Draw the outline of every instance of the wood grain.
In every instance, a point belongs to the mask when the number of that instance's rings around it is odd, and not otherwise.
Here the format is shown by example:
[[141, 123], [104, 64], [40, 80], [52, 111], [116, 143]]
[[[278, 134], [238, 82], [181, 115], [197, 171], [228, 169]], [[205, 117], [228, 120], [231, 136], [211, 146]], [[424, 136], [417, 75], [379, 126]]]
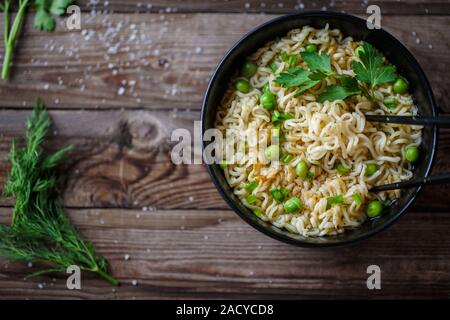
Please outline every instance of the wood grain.
[[[139, 210], [100, 209], [96, 210], [69, 210], [72, 219], [86, 237], [94, 241], [99, 251], [111, 261], [112, 273], [122, 281], [122, 286], [114, 289], [105, 282], [87, 275], [82, 277], [82, 291], [70, 291], [66, 289], [64, 274], [23, 281], [24, 274], [37, 269], [27, 267], [25, 263], [0, 263], [0, 298], [38, 299], [49, 298], [141, 299], [148, 298], [175, 298], [179, 299], [232, 298], [240, 299], [257, 298], [271, 299], [292, 298], [424, 298], [448, 298], [450, 293], [450, 233], [450, 216], [433, 213], [408, 213], [389, 229], [371, 239], [350, 247], [319, 250], [297, 248], [271, 239], [252, 229], [233, 213], [229, 211], [178, 210], [143, 212]], [[368, 290], [366, 286], [366, 267], [373, 264], [379, 265], [382, 271], [382, 290]], [[0, 209], [0, 221], [6, 223], [10, 214], [9, 209]], [[137, 286], [132, 285], [133, 280], [139, 281]], [[123, 259], [126, 254], [130, 256], [130, 260]]]
[[[249, 14], [244, 16], [239, 14], [176, 14], [156, 15], [138, 14], [134, 15], [112, 14], [84, 18], [82, 32], [68, 32], [60, 23], [57, 32], [51, 33], [33, 31], [31, 18], [27, 24], [14, 60], [11, 82], [0, 83], [0, 93], [4, 107], [31, 107], [37, 95], [44, 96], [48, 106], [54, 108], [91, 109], [166, 109], [199, 109], [208, 80], [217, 63], [235, 41], [251, 29], [275, 16], [271, 15]], [[450, 63], [449, 49], [450, 37], [448, 32], [450, 16], [414, 16], [414, 22], [410, 16], [389, 16], [382, 19], [383, 26], [406, 45], [419, 60], [431, 82], [439, 105], [443, 110], [450, 111], [448, 104], [450, 83], [446, 68]]]
[[91, 10], [136, 13], [138, 12], [169, 13], [175, 12], [180, 13], [204, 12], [209, 13], [221, 12], [240, 13], [258, 13], [263, 12], [268, 13], [287, 14], [295, 12], [300, 12], [308, 10], [323, 10], [342, 11], [361, 14], [365, 14], [367, 6], [371, 4], [377, 4], [381, 9], [382, 14], [389, 15], [411, 15], [436, 14], [441, 15], [450, 13], [450, 9], [446, 0], [403, 0], [400, 5], [397, 0], [381, 0], [373, 2], [357, 0], [334, 1], [326, 0], [305, 1], [291, 0], [270, 0], [266, 1], [254, 0], [241, 1], [235, 0], [217, 0], [209, 1], [195, 0], [191, 1], [173, 0], [161, 0], [151, 1], [150, 7], [146, 2], [138, 0], [132, 0], [122, 1], [116, 0], [108, 1], [108, 5], [101, 1], [96, 5], [91, 5], [89, 0], [80, 0], [76, 2], [86, 11]]
[[[228, 207], [215, 189], [204, 165], [174, 165], [171, 161], [170, 153], [175, 142], [170, 141], [172, 130], [179, 128], [187, 128], [193, 136], [194, 121], [200, 118], [198, 111], [182, 112], [156, 111], [62, 111], [51, 112], [55, 124], [47, 148], [54, 149], [71, 143], [77, 148], [66, 162], [63, 170], [69, 174], [65, 195], [66, 206], [83, 208], [96, 207], [140, 208], [145, 207], [163, 209], [224, 209]], [[21, 137], [24, 132], [24, 124], [29, 111], [5, 110], [0, 112], [0, 126], [3, 130], [0, 140], [0, 186], [4, 184], [9, 167], [7, 156], [13, 137]], [[437, 185], [425, 187], [413, 210], [418, 211], [448, 211], [450, 200], [446, 189]], [[450, 158], [447, 156], [450, 150], [450, 130], [442, 130], [438, 158], [434, 172], [450, 172]], [[13, 200], [2, 197], [0, 201], [0, 205], [11, 205]], [[436, 197], [439, 201], [426, 201]]]

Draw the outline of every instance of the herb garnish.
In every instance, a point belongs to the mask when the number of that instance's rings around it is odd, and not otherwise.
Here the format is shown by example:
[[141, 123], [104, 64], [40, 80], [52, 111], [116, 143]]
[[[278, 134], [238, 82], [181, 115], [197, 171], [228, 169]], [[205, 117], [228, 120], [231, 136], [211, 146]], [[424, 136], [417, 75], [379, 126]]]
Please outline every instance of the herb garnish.
[[378, 85], [396, 80], [396, 69], [393, 65], [384, 63], [383, 55], [367, 42], [363, 42], [361, 49], [358, 54], [360, 61], [353, 61], [352, 65], [355, 77], [339, 74], [332, 70], [331, 61], [331, 57], [322, 52], [320, 54], [315, 52], [301, 52], [300, 55], [307, 64], [310, 70], [306, 70], [301, 68], [292, 68], [281, 74], [274, 81], [287, 88], [298, 87], [296, 93], [299, 94], [313, 87], [326, 78], [338, 78], [339, 84], [328, 86], [317, 99], [318, 102], [342, 100], [355, 95], [364, 95], [370, 100], [374, 100], [374, 89]]
[[108, 264], [106, 260], [95, 253], [95, 249], [92, 243], [83, 241], [63, 209], [59, 196], [56, 189], [63, 178], [55, 173], [55, 168], [63, 158], [72, 148], [71, 145], [45, 157], [41, 146], [51, 124], [50, 118], [41, 101], [38, 101], [27, 123], [27, 130], [25, 138], [26, 146], [22, 149], [18, 149], [14, 141], [10, 152], [11, 172], [4, 191], [7, 196], [15, 197], [16, 201], [10, 226], [0, 226], [0, 256], [16, 261], [24, 261], [47, 264], [49, 267], [31, 274], [33, 276], [54, 272], [66, 272], [67, 267], [71, 265], [78, 265], [81, 270], [96, 273], [114, 285], [118, 285], [118, 281], [107, 273]]
[[13, 1], [11, 0], [3, 0], [3, 3], [0, 3], [0, 11], [3, 11], [4, 15], [4, 42], [5, 48], [2, 72], [2, 79], [7, 80], [9, 75], [10, 66], [14, 49], [25, 19], [26, 12], [28, 5], [34, 2], [36, 9], [36, 13], [34, 23], [34, 27], [38, 30], [44, 30], [49, 32], [54, 30], [56, 24], [53, 16], [60, 16], [64, 14], [67, 8], [75, 0], [18, 0], [18, 11], [11, 25], [10, 22], [10, 12]]

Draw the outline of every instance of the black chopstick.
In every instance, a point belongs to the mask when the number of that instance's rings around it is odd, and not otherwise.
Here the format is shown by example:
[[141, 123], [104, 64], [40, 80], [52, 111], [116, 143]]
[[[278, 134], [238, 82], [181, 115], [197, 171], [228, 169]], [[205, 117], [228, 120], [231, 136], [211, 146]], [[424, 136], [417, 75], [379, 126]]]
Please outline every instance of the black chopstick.
[[425, 116], [401, 116], [379, 115], [369, 115], [365, 115], [367, 121], [373, 122], [394, 123], [400, 124], [419, 125], [425, 126], [428, 125], [436, 125], [442, 128], [450, 128], [450, 116], [429, 117]]
[[379, 185], [374, 187], [370, 189], [370, 192], [374, 192], [390, 190], [399, 189], [405, 189], [422, 185], [427, 184], [437, 184], [450, 183], [450, 173], [445, 174], [437, 175], [423, 178], [417, 178], [390, 184]]

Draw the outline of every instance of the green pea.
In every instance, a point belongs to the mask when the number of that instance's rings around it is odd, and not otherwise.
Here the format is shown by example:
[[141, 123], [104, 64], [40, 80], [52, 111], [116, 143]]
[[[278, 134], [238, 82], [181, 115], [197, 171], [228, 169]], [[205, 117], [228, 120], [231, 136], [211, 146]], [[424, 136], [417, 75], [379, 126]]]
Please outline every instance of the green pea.
[[243, 64], [241, 71], [241, 74], [243, 77], [250, 78], [255, 74], [257, 70], [257, 66], [252, 61], [248, 60]]
[[383, 102], [385, 106], [391, 109], [392, 109], [396, 108], [398, 104], [397, 100], [393, 97], [389, 97], [385, 99], [384, 100]]
[[270, 92], [265, 92], [261, 95], [260, 100], [260, 102], [263, 107], [268, 110], [270, 110], [274, 108], [276, 104], [276, 99], [275, 95]]
[[361, 53], [365, 52], [364, 51], [363, 47], [362, 46], [358, 46], [355, 50], [355, 55], [359, 58]]
[[419, 156], [419, 148], [416, 146], [411, 146], [406, 148], [405, 153], [406, 160], [410, 162], [414, 162], [418, 160]]
[[302, 204], [301, 200], [295, 197], [292, 197], [285, 202], [283, 206], [285, 211], [288, 213], [292, 213], [296, 212], [302, 208]]
[[350, 169], [341, 164], [339, 164], [336, 169], [337, 169], [337, 172], [342, 175], [347, 175], [350, 171]]
[[380, 201], [376, 200], [375, 200], [368, 202], [367, 211], [366, 209], [367, 216], [372, 218], [380, 215], [383, 209], [383, 205]]
[[408, 85], [407, 81], [403, 78], [398, 78], [393, 85], [393, 89], [395, 93], [397, 93], [401, 94], [406, 93], [408, 89]]
[[279, 146], [275, 145], [271, 145], [265, 149], [265, 157], [270, 160], [278, 160], [279, 158], [280, 150]]
[[368, 177], [372, 176], [377, 170], [378, 172], [379, 166], [373, 163], [368, 163], [366, 167], [365, 176]]
[[297, 176], [303, 178], [301, 179], [306, 179], [308, 174], [308, 167], [307, 163], [303, 160], [296, 165], [295, 171]]
[[309, 44], [305, 47], [305, 51], [309, 53], [313, 53], [317, 51], [317, 45], [315, 44]]
[[243, 79], [240, 79], [235, 82], [235, 88], [240, 92], [244, 93], [248, 93], [250, 90], [250, 85], [248, 81]]

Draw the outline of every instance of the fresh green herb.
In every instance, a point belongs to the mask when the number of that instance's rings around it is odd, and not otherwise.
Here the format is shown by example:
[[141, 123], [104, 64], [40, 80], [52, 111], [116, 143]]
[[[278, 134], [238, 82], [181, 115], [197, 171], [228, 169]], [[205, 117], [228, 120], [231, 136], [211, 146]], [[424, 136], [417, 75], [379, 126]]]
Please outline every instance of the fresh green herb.
[[360, 61], [353, 61], [353, 69], [356, 75], [356, 79], [368, 85], [371, 90], [377, 85], [382, 84], [396, 80], [396, 69], [392, 64], [383, 64], [383, 55], [376, 50], [373, 46], [366, 42], [362, 43], [362, 50], [359, 51], [359, 57]]
[[343, 203], [344, 201], [344, 199], [342, 195], [335, 195], [337, 196], [328, 197], [327, 200], [328, 205], [332, 206], [333, 205], [338, 205]]
[[301, 55], [304, 61], [306, 62], [312, 73], [310, 76], [310, 80], [321, 80], [327, 77], [332, 76], [338, 75], [332, 71], [331, 64], [331, 57], [322, 52], [319, 54], [315, 52], [308, 52], [304, 51], [306, 52], [301, 52]]
[[10, 17], [12, 0], [3, 0], [3, 3], [0, 3], [0, 10], [3, 11], [4, 17], [4, 36], [5, 50], [2, 71], [2, 79], [6, 81], [9, 77], [10, 67], [15, 46], [23, 25], [27, 9], [30, 4], [34, 2], [36, 9], [34, 25], [37, 30], [53, 31], [55, 27], [55, 21], [52, 15], [63, 15], [70, 4], [73, 3], [73, 0], [18, 0], [18, 10], [11, 25], [10, 22]]
[[315, 175], [313, 171], [309, 171], [307, 175], [306, 179], [310, 182], [314, 179]]
[[269, 192], [272, 196], [277, 202], [281, 202], [284, 201], [285, 197], [288, 195], [289, 191], [285, 188], [275, 189], [277, 188], [273, 188], [269, 190]]
[[302, 84], [306, 82], [310, 81], [309, 77], [312, 73], [302, 68], [290, 68], [285, 72], [281, 73], [274, 81], [284, 87], [288, 88], [297, 87]]
[[318, 102], [330, 101], [331, 102], [337, 100], [343, 100], [351, 96], [361, 94], [361, 91], [359, 87], [356, 79], [348, 76], [344, 76], [340, 78], [341, 85], [333, 85], [326, 88], [326, 89], [317, 99]]
[[48, 268], [29, 275], [34, 276], [54, 272], [66, 272], [67, 267], [71, 265], [78, 265], [80, 269], [98, 274], [116, 286], [119, 282], [107, 273], [107, 261], [95, 253], [95, 249], [92, 243], [83, 241], [63, 209], [57, 190], [62, 177], [56, 174], [55, 168], [72, 148], [69, 146], [45, 157], [41, 146], [52, 122], [41, 101], [38, 101], [34, 110], [27, 123], [27, 130], [25, 138], [26, 146], [22, 149], [18, 149], [14, 141], [10, 153], [11, 168], [10, 175], [4, 189], [5, 195], [15, 198], [16, 203], [13, 210], [11, 226], [0, 226], [0, 256], [16, 261], [26, 261], [47, 264]]
[[272, 62], [269, 66], [269, 67], [272, 71], [274, 74], [278, 69], [278, 67], [275, 62]]
[[258, 183], [257, 181], [253, 181], [249, 183], [245, 187], [247, 191], [251, 193], [252, 192], [258, 187]]
[[362, 199], [360, 194], [358, 193], [356, 193], [352, 195], [352, 198], [358, 207], [359, 206], [362, 204]]

